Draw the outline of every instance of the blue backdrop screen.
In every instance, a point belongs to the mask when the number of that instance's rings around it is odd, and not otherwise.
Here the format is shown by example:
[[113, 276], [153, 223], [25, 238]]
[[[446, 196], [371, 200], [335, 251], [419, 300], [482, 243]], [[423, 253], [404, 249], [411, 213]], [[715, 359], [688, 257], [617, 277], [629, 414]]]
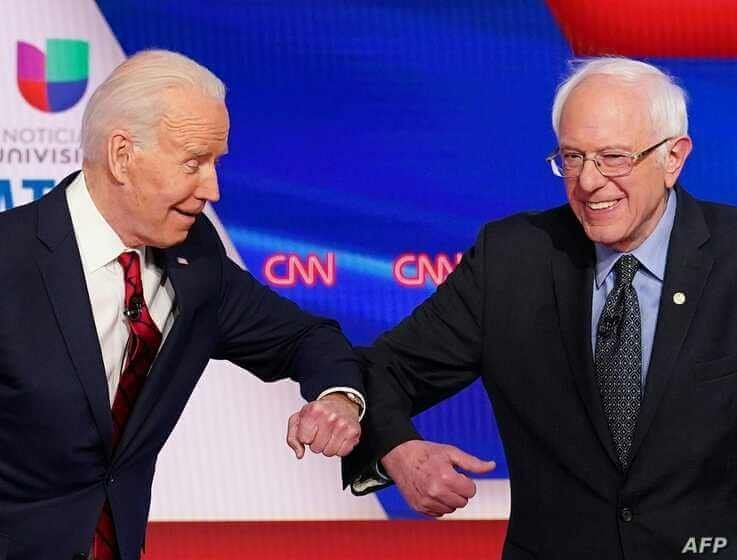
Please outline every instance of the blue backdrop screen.
[[[452, 1], [268, 1], [184, 0], [140, 3], [99, 0], [100, 7], [127, 54], [153, 46], [181, 51], [212, 69], [228, 86], [227, 101], [231, 116], [230, 154], [223, 160], [220, 173], [222, 198], [216, 209], [245, 262], [261, 280], [315, 313], [337, 318], [354, 344], [366, 344], [399, 321], [432, 292], [436, 285], [418, 256], [426, 253], [432, 262], [441, 253], [454, 263], [455, 255], [469, 247], [484, 222], [519, 211], [541, 209], [564, 203], [563, 188], [543, 160], [556, 144], [548, 116], [555, 88], [574, 54], [547, 5], [541, 0]], [[737, 66], [734, 60], [664, 58], [651, 60], [676, 75], [690, 94], [691, 131], [696, 146], [681, 180], [697, 196], [736, 204], [737, 155], [733, 139], [737, 121], [733, 107], [737, 94]], [[507, 478], [508, 471], [490, 406], [482, 388], [477, 384], [417, 418], [417, 425], [426, 438], [453, 443], [479, 456], [496, 459], [499, 467], [489, 476]], [[297, 255], [303, 264], [313, 254], [325, 273], [314, 275], [312, 286], [299, 271], [290, 279], [288, 255]], [[382, 491], [381, 502], [391, 516], [412, 516], [394, 490]], [[397, 275], [397, 258], [407, 256]]]

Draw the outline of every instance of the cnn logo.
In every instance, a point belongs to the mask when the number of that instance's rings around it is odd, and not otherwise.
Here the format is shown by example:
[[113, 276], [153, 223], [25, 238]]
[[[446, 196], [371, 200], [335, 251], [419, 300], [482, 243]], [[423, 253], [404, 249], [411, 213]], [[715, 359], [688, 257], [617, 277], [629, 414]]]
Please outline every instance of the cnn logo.
[[440, 285], [461, 261], [462, 253], [458, 252], [454, 257], [441, 253], [432, 258], [427, 253], [411, 254], [403, 254], [396, 258], [393, 264], [393, 276], [396, 282], [405, 287], [423, 287], [429, 281], [436, 286]]
[[310, 254], [303, 258], [293, 253], [279, 253], [271, 255], [264, 263], [263, 274], [266, 280], [272, 285], [280, 287], [293, 287], [299, 284], [312, 287], [319, 284], [330, 288], [336, 283], [336, 264], [335, 253], [329, 252], [322, 259], [314, 254]]

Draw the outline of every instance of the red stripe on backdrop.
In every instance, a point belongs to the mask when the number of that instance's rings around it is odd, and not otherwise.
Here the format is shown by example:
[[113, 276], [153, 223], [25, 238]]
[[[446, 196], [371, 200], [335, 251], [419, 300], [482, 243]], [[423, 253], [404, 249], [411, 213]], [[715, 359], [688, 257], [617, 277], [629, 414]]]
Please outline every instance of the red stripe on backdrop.
[[730, 58], [737, 57], [737, 2], [733, 0], [627, 0], [583, 2], [579, 0], [547, 0], [547, 3], [576, 55], [587, 56], [614, 54], [636, 57], [685, 57]]
[[507, 522], [502, 520], [485, 521], [345, 521], [323, 522], [304, 521], [294, 522], [153, 522], [149, 524], [144, 560], [236, 560], [240, 559], [303, 560], [349, 559], [354, 560], [449, 560], [495, 560], [500, 558]]

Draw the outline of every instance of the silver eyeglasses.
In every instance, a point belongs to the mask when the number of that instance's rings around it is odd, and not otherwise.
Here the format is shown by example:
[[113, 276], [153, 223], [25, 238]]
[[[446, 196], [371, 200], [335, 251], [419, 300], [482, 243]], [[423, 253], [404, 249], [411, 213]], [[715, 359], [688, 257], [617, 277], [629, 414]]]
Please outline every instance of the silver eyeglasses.
[[634, 153], [630, 153], [613, 150], [606, 150], [595, 153], [591, 158], [580, 152], [558, 149], [546, 158], [554, 175], [565, 178], [574, 178], [580, 175], [586, 161], [593, 161], [599, 172], [606, 177], [619, 177], [629, 175], [638, 161], [643, 160], [647, 155], [674, 137], [669, 137], [643, 150]]

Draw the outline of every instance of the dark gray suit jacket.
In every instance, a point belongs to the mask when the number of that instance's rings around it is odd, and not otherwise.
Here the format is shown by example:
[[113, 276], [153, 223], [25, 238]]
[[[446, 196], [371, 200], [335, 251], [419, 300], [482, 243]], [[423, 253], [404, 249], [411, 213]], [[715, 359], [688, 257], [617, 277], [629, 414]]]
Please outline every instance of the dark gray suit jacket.
[[[737, 558], [737, 208], [697, 201], [679, 187], [677, 213], [670, 243], [651, 363], [632, 450], [632, 467], [624, 474], [619, 467], [594, 375], [590, 334], [594, 249], [568, 206], [537, 214], [521, 214], [487, 225], [450, 278], [409, 317], [363, 352], [369, 370], [365, 381], [369, 407], [361, 446], [344, 463], [344, 483], [348, 483], [370, 470], [370, 463], [404, 441], [419, 437], [409, 418], [455, 393], [480, 376], [493, 405], [509, 464], [512, 502], [504, 559], [631, 560], [678, 558], [691, 536], [727, 537], [729, 545], [710, 557]], [[672, 297], [675, 292], [687, 294], [685, 303], [677, 305]]]

